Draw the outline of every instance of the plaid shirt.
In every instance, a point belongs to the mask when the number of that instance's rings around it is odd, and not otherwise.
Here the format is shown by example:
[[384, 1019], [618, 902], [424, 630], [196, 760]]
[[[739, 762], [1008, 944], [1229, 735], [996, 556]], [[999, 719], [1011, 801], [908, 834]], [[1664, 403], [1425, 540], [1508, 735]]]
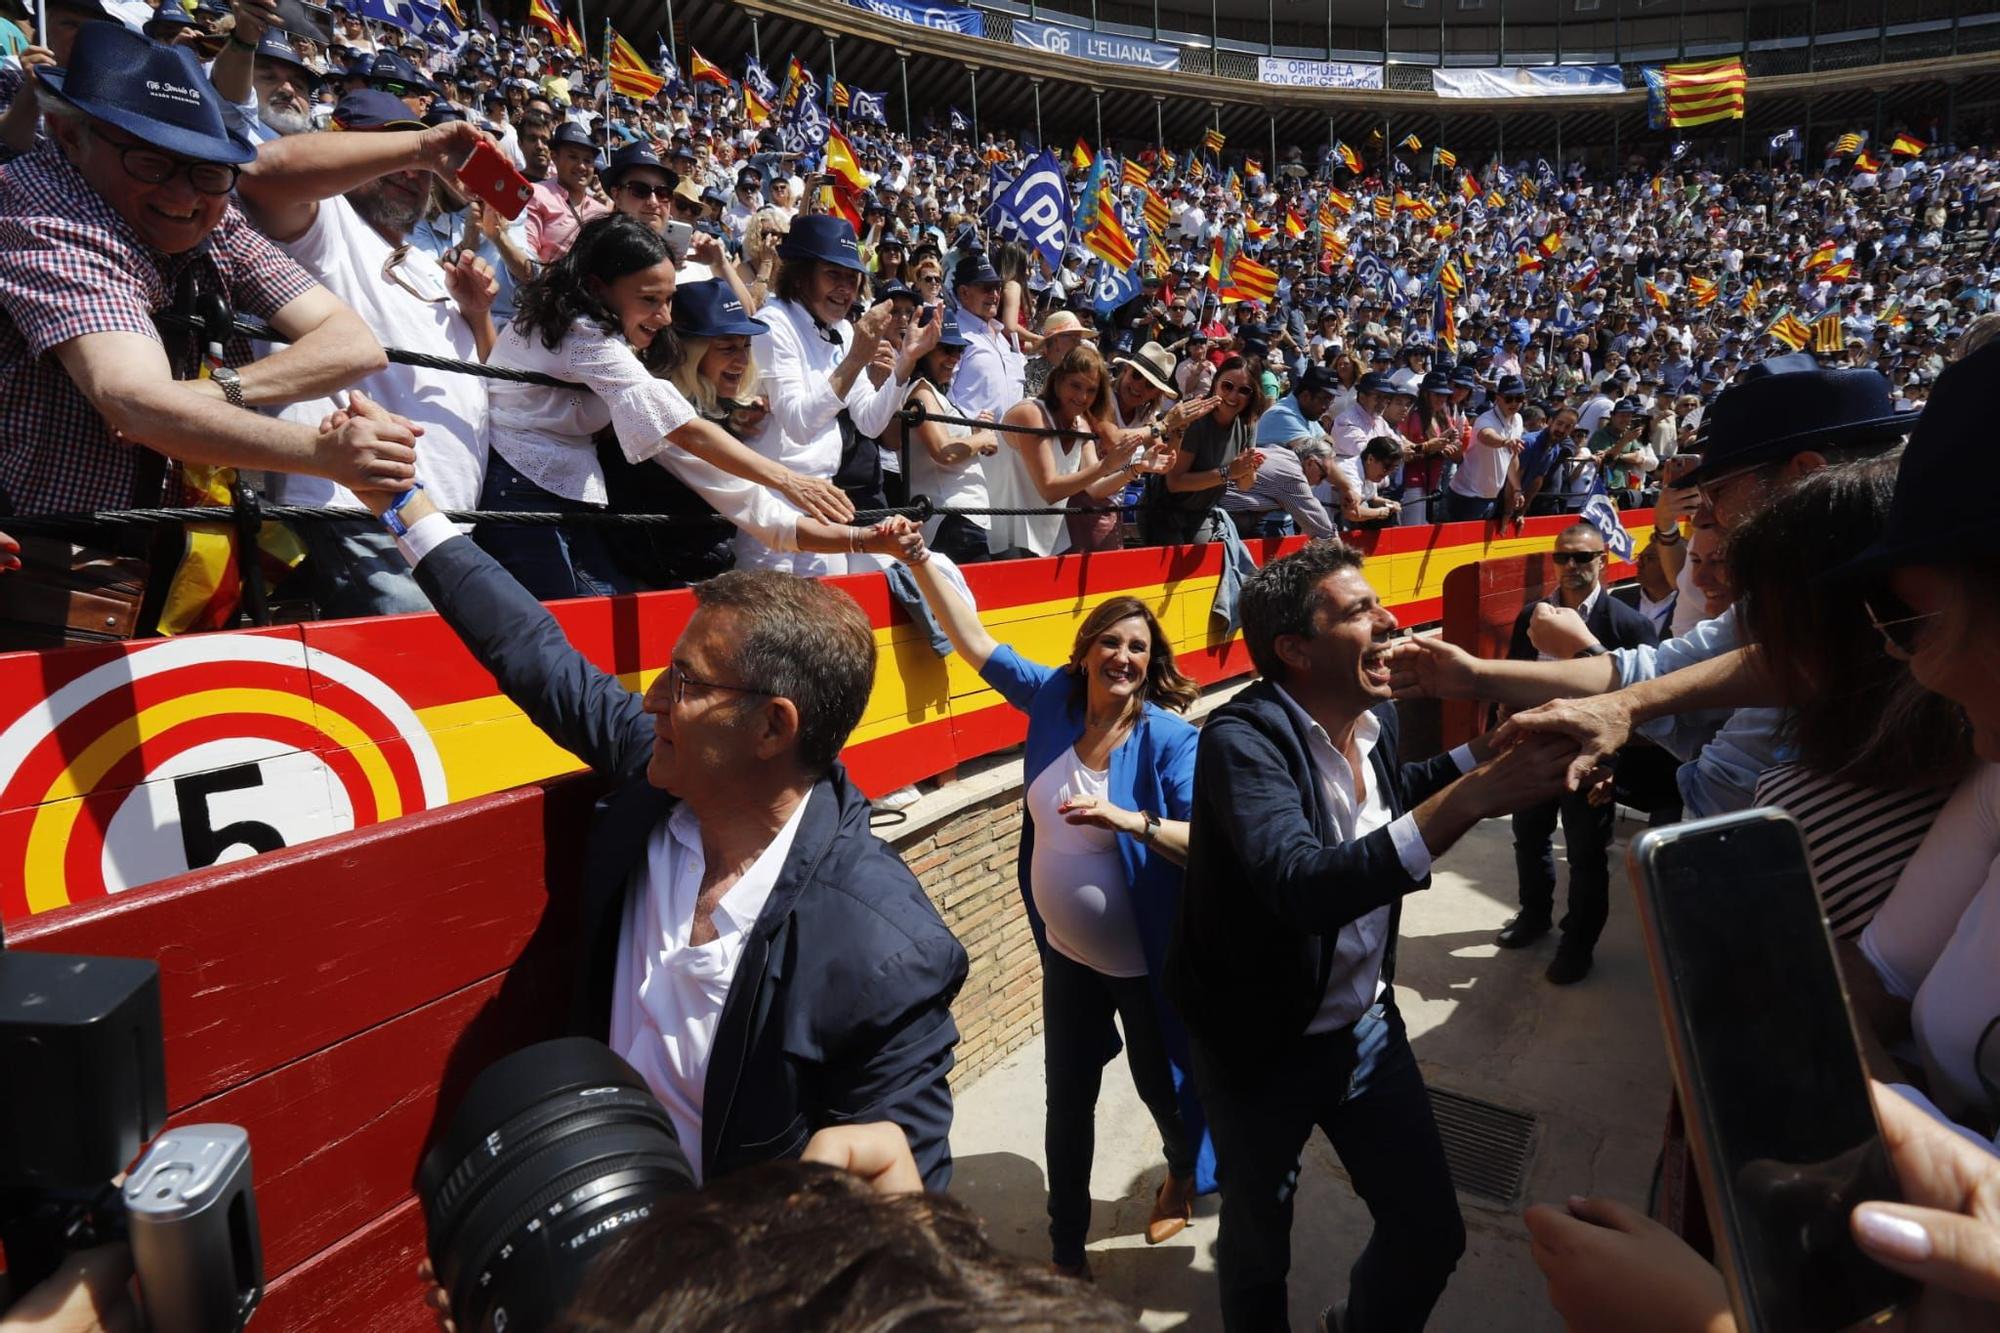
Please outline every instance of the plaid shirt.
[[[206, 291], [220, 292], [235, 312], [266, 320], [317, 285], [305, 271], [250, 225], [233, 203], [201, 246], [180, 255], [166, 255], [145, 245], [52, 143], [0, 166], [0, 513], [26, 514], [119, 508], [160, 503], [165, 487], [136, 495], [141, 446], [117, 439], [50, 350], [85, 334], [133, 332], [161, 341], [152, 316], [172, 307], [184, 276]], [[250, 360], [248, 345], [238, 338], [225, 348], [225, 360], [236, 366]]]

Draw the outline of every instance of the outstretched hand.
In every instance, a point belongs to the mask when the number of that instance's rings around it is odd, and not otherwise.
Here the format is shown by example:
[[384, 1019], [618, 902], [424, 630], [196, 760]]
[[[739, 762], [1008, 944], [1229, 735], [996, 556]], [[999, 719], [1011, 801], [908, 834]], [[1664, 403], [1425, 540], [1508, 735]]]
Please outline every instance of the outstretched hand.
[[1438, 635], [1410, 635], [1391, 646], [1387, 656], [1393, 692], [1397, 698], [1468, 699], [1477, 697], [1477, 658]]
[[314, 448], [314, 472], [346, 486], [370, 504], [370, 492], [380, 493], [380, 505], [385, 508], [396, 493], [409, 490], [415, 479], [416, 441], [423, 428], [382, 408], [359, 389], [352, 389], [348, 407], [323, 419]]
[[1498, 748], [1510, 747], [1532, 736], [1559, 737], [1580, 747], [1568, 770], [1566, 784], [1569, 791], [1581, 790], [1593, 771], [1601, 768], [1629, 741], [1632, 731], [1631, 711], [1615, 690], [1607, 694], [1555, 700], [1512, 715], [1493, 733], [1492, 742]]

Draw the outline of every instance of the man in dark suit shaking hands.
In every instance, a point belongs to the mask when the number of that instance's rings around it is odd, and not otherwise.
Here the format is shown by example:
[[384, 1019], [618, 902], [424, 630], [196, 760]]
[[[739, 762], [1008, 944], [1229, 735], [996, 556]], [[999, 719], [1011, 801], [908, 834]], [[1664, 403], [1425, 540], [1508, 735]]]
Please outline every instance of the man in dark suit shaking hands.
[[1491, 757], [1482, 741], [1416, 764], [1401, 762], [1386, 654], [1396, 621], [1364, 577], [1360, 552], [1325, 539], [1270, 564], [1245, 583], [1239, 603], [1245, 642], [1262, 678], [1209, 716], [1200, 736], [1184, 894], [1164, 981], [1192, 1037], [1192, 1066], [1209, 1116], [1223, 1195], [1217, 1255], [1224, 1325], [1234, 1333], [1286, 1329], [1291, 1220], [1300, 1152], [1316, 1124], [1326, 1133], [1375, 1221], [1373, 1236], [1352, 1267], [1346, 1308], [1325, 1311], [1321, 1327], [1365, 1333], [1420, 1330], [1464, 1248], [1464, 1231], [1433, 1115], [1390, 987], [1401, 899], [1428, 886], [1431, 862], [1482, 819], [1550, 798], [1563, 787], [1564, 746], [1519, 746]]
[[[949, 1185], [952, 1102], [947, 1080], [958, 1035], [948, 1007], [966, 977], [967, 958], [906, 866], [869, 831], [869, 802], [848, 780], [836, 756], [864, 708], [875, 672], [875, 636], [850, 597], [820, 582], [767, 571], [735, 571], [695, 588], [698, 608], [643, 699], [569, 645], [553, 616], [416, 491], [385, 517], [432, 603], [507, 694], [544, 732], [614, 784], [597, 807], [584, 865], [573, 1030], [609, 1041], [663, 1101], [699, 1179], [800, 1153], [812, 1132], [832, 1124], [887, 1120], [903, 1127], [928, 1189]], [[363, 496], [381, 514], [392, 496]]]
[[[1569, 869], [1568, 910], [1562, 922], [1562, 941], [1545, 977], [1556, 985], [1574, 984], [1590, 972], [1595, 944], [1607, 920], [1609, 907], [1608, 850], [1614, 835], [1616, 806], [1610, 799], [1593, 804], [1584, 790], [1515, 813], [1513, 821], [1521, 910], [1500, 931], [1496, 942], [1503, 948], [1522, 948], [1548, 932], [1552, 927], [1555, 869], [1551, 838], [1559, 817], [1563, 826]], [[1608, 593], [1603, 581], [1607, 544], [1597, 527], [1580, 521], [1558, 534], [1553, 555], [1558, 571], [1558, 587], [1548, 598], [1524, 608], [1516, 621], [1508, 655], [1510, 660], [1541, 661], [1601, 655], [1613, 649], [1657, 644], [1658, 634], [1653, 622]]]

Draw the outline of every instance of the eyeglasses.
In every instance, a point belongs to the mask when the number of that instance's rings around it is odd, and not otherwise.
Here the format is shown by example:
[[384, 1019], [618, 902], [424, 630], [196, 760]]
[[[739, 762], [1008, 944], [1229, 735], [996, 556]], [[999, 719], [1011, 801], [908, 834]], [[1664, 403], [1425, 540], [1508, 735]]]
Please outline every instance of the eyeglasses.
[[192, 188], [200, 193], [212, 196], [227, 195], [234, 189], [241, 170], [235, 165], [184, 160], [142, 144], [128, 142], [105, 135], [101, 129], [93, 128], [91, 132], [117, 151], [123, 170], [133, 178], [147, 184], [158, 185], [171, 181], [175, 176], [185, 173]]
[[1605, 553], [1601, 551], [1586, 552], [1553, 552], [1552, 557], [1557, 564], [1566, 564], [1578, 567], [1586, 566], [1600, 559]]
[[672, 196], [673, 187], [662, 185], [625, 182], [617, 187], [641, 201], [649, 201], [654, 199], [667, 200]]
[[381, 271], [382, 278], [419, 300], [428, 303], [442, 303], [450, 299], [450, 293], [428, 275], [419, 273], [413, 281], [412, 271], [404, 266], [412, 250], [412, 245], [405, 243], [394, 248], [385, 261]]
[[692, 685], [707, 689], [715, 689], [775, 698], [769, 691], [704, 680], [690, 676], [679, 664], [671, 664], [666, 674], [668, 696], [674, 704], [678, 705], [684, 702], [687, 686]]
[[[1863, 606], [1871, 625], [1883, 638], [1886, 650], [1893, 657], [1906, 659], [1916, 654], [1920, 633], [1915, 627], [1937, 618], [1942, 612], [1914, 613], [1884, 617], [1879, 613], [1874, 602], [1865, 600]], [[1908, 607], [1884, 598], [1884, 609], [1907, 612]]]

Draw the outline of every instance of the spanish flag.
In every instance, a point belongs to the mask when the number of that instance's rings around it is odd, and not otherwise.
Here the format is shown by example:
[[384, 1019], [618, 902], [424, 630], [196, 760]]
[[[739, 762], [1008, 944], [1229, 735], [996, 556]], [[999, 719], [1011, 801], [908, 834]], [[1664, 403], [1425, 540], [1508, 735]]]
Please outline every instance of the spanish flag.
[[1222, 237], [1218, 235], [1212, 239], [1211, 256], [1208, 271], [1208, 281], [1210, 286], [1219, 293], [1228, 283], [1229, 264], [1224, 252], [1224, 243]]
[[1562, 239], [1560, 231], [1545, 235], [1538, 243], [1538, 248], [1543, 256], [1553, 258], [1561, 247]]
[[1336, 141], [1334, 151], [1337, 158], [1349, 171], [1357, 175], [1363, 174], [1364, 165], [1358, 154], [1352, 149], [1340, 141]]
[[1261, 160], [1245, 158], [1243, 171], [1245, 175], [1261, 175], [1263, 171]]
[[837, 180], [821, 187], [821, 203], [827, 213], [844, 218], [853, 228], [857, 235], [863, 234], [864, 218], [858, 194]]
[[1853, 164], [1855, 171], [1872, 173], [1879, 172], [1882, 163], [1870, 153], [1864, 150], [1856, 155]]
[[1326, 192], [1325, 199], [1326, 205], [1342, 214], [1349, 214], [1354, 210], [1356, 202], [1353, 196], [1334, 188], [1329, 187]]
[[1085, 141], [1080, 136], [1072, 148], [1070, 159], [1072, 167], [1078, 170], [1087, 170], [1093, 166], [1095, 160]]
[[574, 24], [565, 18], [563, 24], [563, 35], [560, 43], [572, 54], [580, 56], [585, 54], [584, 44], [581, 36]]
[[1271, 239], [1275, 234], [1275, 228], [1253, 217], [1246, 220], [1244, 225], [1246, 239], [1253, 241], [1262, 242]]
[[1430, 235], [1433, 240], [1441, 240], [1446, 239], [1455, 234], [1457, 228], [1455, 224], [1450, 222], [1439, 222], [1431, 228]]
[[755, 90], [746, 83], [742, 88], [745, 117], [751, 127], [760, 129], [769, 125], [771, 118], [771, 107]]
[[1540, 271], [1544, 267], [1542, 259], [1538, 252], [1529, 248], [1523, 248], [1515, 254], [1515, 265], [1517, 273], [1523, 273]]
[[1830, 265], [1834, 262], [1837, 253], [1835, 244], [1829, 240], [1819, 244], [1804, 263], [1803, 268], [1808, 273], [1819, 267]]
[[1826, 281], [1834, 283], [1845, 283], [1852, 279], [1854, 271], [1853, 260], [1843, 260], [1824, 269], [1819, 276]]
[[693, 82], [699, 83], [706, 82], [726, 89], [732, 87], [732, 81], [724, 71], [704, 58], [698, 51], [690, 46], [690, 75]]
[[1900, 154], [1910, 156], [1919, 156], [1925, 151], [1926, 143], [1907, 134], [1897, 134], [1893, 140], [1888, 151], [1892, 154]]
[[829, 126], [825, 150], [825, 170], [852, 191], [858, 193], [868, 188], [868, 182], [860, 167], [857, 157], [849, 141], [838, 127]]
[[[186, 524], [179, 529], [181, 551], [159, 616], [158, 631], [162, 636], [227, 627], [235, 619], [242, 593], [236, 529], [227, 519], [237, 472], [233, 467], [183, 463], [180, 471], [181, 503], [193, 506], [219, 506], [225, 521], [214, 524]], [[257, 537], [258, 560], [268, 583], [274, 583], [303, 560], [306, 551], [294, 533], [281, 523], [264, 522]]]
[[528, 22], [544, 31], [554, 43], [566, 44], [567, 40], [564, 22], [546, 0], [530, 0], [527, 12]]
[[1479, 189], [1473, 177], [1469, 173], [1461, 176], [1459, 191], [1463, 199], [1469, 202], [1477, 199], [1479, 195]]
[[1287, 237], [1294, 240], [1304, 237], [1307, 231], [1307, 226], [1296, 210], [1288, 206], [1286, 209], [1283, 226]]
[[656, 73], [622, 35], [613, 30], [608, 71], [613, 90], [620, 95], [645, 100], [655, 97], [665, 85], [665, 79]]
[[1666, 293], [1650, 278], [1641, 279], [1641, 292], [1644, 297], [1662, 309], [1668, 309], [1671, 303]]

